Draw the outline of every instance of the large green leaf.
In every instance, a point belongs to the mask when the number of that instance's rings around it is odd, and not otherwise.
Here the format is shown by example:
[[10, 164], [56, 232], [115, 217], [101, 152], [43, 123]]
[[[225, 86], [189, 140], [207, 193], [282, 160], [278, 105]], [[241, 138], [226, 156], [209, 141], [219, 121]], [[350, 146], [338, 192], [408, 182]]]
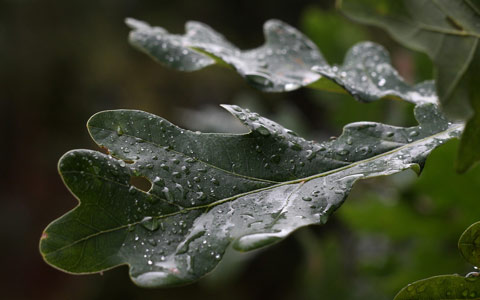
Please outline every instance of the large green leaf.
[[[262, 46], [252, 50], [242, 51], [230, 43], [221, 35], [206, 25], [198, 22], [187, 22], [185, 35], [169, 34], [165, 29], [158, 27], [151, 27], [146, 23], [128, 18], [127, 23], [132, 29], [129, 39], [132, 45], [151, 56], [164, 65], [182, 71], [194, 71], [219, 62], [224, 66], [230, 66], [254, 86], [264, 91], [276, 92], [293, 90], [304, 86], [337, 92], [347, 91], [360, 101], [371, 101], [386, 97], [401, 98], [411, 102], [421, 100], [431, 102], [437, 101], [432, 82], [421, 83], [413, 87], [407, 84], [392, 66], [389, 55], [382, 46], [369, 42], [358, 43], [347, 53], [343, 66], [329, 66], [313, 42], [292, 27], [278, 20], [270, 20], [265, 23], [264, 28], [266, 43]], [[320, 74], [329, 79], [322, 78]]]
[[480, 36], [480, 3], [475, 0], [410, 0], [396, 1], [380, 0], [376, 1], [368, 0], [343, 0], [338, 2], [341, 8], [348, 16], [360, 22], [377, 26], [384, 28], [399, 42], [416, 50], [427, 53], [432, 59], [436, 67], [435, 79], [440, 100], [447, 113], [462, 118], [471, 118], [463, 136], [459, 159], [458, 170], [462, 172], [467, 170], [474, 162], [480, 160], [478, 152], [480, 145], [477, 126], [480, 122], [480, 101], [477, 81], [480, 76], [479, 62], [480, 50], [478, 43]]
[[[131, 278], [138, 285], [148, 287], [175, 285], [196, 280], [215, 268], [230, 243], [236, 250], [247, 251], [275, 243], [300, 227], [312, 224], [322, 224], [345, 200], [354, 182], [361, 179], [392, 174], [410, 168], [419, 172], [429, 152], [447, 140], [458, 136], [463, 128], [463, 124], [452, 124], [441, 115], [435, 103], [421, 103], [414, 109], [419, 126], [405, 128], [370, 122], [353, 123], [346, 126], [340, 137], [321, 143], [306, 140], [278, 124], [239, 106], [223, 106], [252, 131], [246, 134], [210, 134], [184, 130], [155, 115], [133, 110], [122, 110], [99, 112], [88, 121], [88, 128], [92, 137], [100, 146], [108, 149], [110, 155], [90, 150], [74, 150], [64, 155], [59, 162], [59, 170], [66, 185], [81, 203], [77, 207], [48, 226], [43, 234], [40, 245], [42, 255], [49, 264], [68, 272], [82, 274], [102, 271], [120, 265], [129, 265]], [[152, 183], [151, 190], [143, 191], [130, 184], [131, 177], [144, 177]]]

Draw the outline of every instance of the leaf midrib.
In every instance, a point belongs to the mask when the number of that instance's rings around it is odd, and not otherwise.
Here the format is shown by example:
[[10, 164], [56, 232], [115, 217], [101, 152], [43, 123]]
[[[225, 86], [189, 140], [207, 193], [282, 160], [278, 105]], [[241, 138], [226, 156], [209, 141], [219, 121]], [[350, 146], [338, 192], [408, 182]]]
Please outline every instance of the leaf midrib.
[[[355, 162], [349, 165], [322, 173], [299, 179], [278, 183], [278, 184], [262, 188], [239, 194], [204, 205], [186, 208], [182, 210], [168, 214], [153, 217], [151, 218], [162, 219], [194, 210], [205, 209], [209, 209], [224, 203], [235, 200], [241, 197], [290, 184], [294, 184], [303, 182], [307, 182], [314, 179], [324, 177], [356, 166], [361, 164], [366, 163], [402, 150], [420, 143], [429, 139], [434, 138], [445, 133], [452, 132], [464, 126], [464, 123], [459, 123], [435, 134], [405, 145], [383, 153], [370, 158]], [[135, 222], [116, 227], [111, 229], [98, 232], [87, 236], [48, 253], [44, 253], [45, 257], [67, 248], [71, 247], [77, 244], [99, 235], [108, 233], [125, 228], [141, 224], [142, 221]], [[80, 205], [75, 208], [78, 209]], [[91, 173], [87, 173], [92, 175]], [[81, 203], [80, 198], [79, 201]]]

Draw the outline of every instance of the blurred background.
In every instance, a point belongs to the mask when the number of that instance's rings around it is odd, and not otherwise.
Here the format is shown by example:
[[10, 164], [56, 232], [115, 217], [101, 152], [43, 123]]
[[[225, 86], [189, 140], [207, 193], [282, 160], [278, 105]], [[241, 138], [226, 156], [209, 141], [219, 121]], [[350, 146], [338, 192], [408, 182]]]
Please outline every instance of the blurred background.
[[76, 201], [63, 185], [56, 169], [58, 158], [68, 150], [82, 148], [97, 149], [87, 132], [85, 125], [88, 118], [100, 110], [124, 108], [138, 109], [157, 114], [185, 128], [212, 132], [244, 130], [217, 104], [237, 104], [258, 112], [307, 137], [318, 141], [340, 133], [343, 125], [355, 121], [377, 121], [406, 126], [415, 125], [410, 104], [385, 100], [366, 105], [355, 102], [351, 97], [304, 89], [288, 93], [265, 94], [251, 88], [235, 73], [219, 67], [212, 67], [193, 73], [181, 73], [164, 68], [130, 46], [127, 41], [128, 29], [124, 24], [125, 17], [134, 17], [165, 28], [174, 33], [182, 33], [186, 20], [196, 20], [209, 24], [242, 49], [255, 48], [263, 43], [262, 24], [270, 18], [280, 19], [298, 28], [315, 42], [330, 63], [341, 63], [346, 50], [360, 40], [372, 40], [382, 44], [390, 51], [394, 65], [408, 82], [418, 82], [432, 77], [432, 66], [426, 57], [401, 47], [382, 31], [352, 23], [335, 11], [333, 0], [244, 1], [234, 0], [172, 1], [134, 0], [64, 1], [60, 0], [0, 0], [0, 122], [3, 135], [1, 150], [3, 175], [0, 188], [1, 276], [2, 299], [357, 299], [391, 299], [405, 284], [430, 276], [448, 273], [465, 273], [473, 269], [461, 257], [457, 249], [457, 240], [467, 226], [480, 219], [477, 188], [480, 184], [480, 166], [461, 176], [455, 174], [453, 167], [458, 141], [451, 141], [434, 152], [428, 160], [423, 174], [418, 178], [411, 172], [361, 182], [355, 186], [348, 200], [326, 225], [303, 228], [273, 247], [245, 254], [231, 251], [213, 273], [193, 285], [169, 289], [140, 289], [131, 283], [125, 266], [98, 275], [76, 276], [63, 273], [45, 264], [38, 251], [38, 242], [43, 229], [52, 221], [76, 205]]

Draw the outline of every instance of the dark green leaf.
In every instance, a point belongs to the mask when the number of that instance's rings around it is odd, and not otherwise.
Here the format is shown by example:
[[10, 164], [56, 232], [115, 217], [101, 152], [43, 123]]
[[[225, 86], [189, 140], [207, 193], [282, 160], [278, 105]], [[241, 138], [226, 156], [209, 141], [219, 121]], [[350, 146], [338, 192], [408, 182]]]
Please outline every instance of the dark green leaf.
[[[64, 182], [81, 203], [77, 207], [48, 226], [42, 237], [40, 248], [45, 260], [57, 268], [79, 274], [98, 272], [124, 264], [129, 265], [131, 278], [138, 285], [148, 287], [166, 286], [192, 282], [215, 268], [230, 243], [237, 250], [248, 251], [277, 242], [298, 228], [312, 224], [322, 224], [345, 200], [354, 182], [361, 179], [392, 174], [410, 168], [419, 171], [429, 153], [447, 140], [458, 136], [463, 128], [463, 124], [450, 124], [440, 113], [434, 103], [420, 103], [414, 110], [419, 126], [404, 128], [369, 122], [352, 123], [346, 126], [340, 137], [323, 143], [308, 141], [276, 123], [238, 106], [223, 106], [252, 131], [246, 134], [209, 134], [184, 130], [159, 117], [141, 111], [123, 110], [99, 112], [88, 121], [88, 128], [93, 139], [102, 147], [106, 148], [112, 156], [89, 150], [74, 150], [64, 155], [59, 162], [59, 169]], [[152, 183], [150, 191], [143, 191], [130, 184], [131, 177], [144, 177]]]
[[477, 89], [480, 72], [478, 65], [480, 54], [479, 44], [480, 32], [480, 8], [478, 1], [466, 0], [413, 0], [395, 1], [381, 0], [377, 1], [363, 0], [344, 0], [338, 2], [341, 9], [350, 17], [360, 22], [381, 27], [385, 29], [399, 42], [416, 50], [427, 53], [434, 62], [436, 69], [435, 80], [439, 97], [445, 111], [455, 117], [470, 118], [462, 140], [461, 150], [458, 160], [458, 170], [462, 172], [467, 170], [474, 162], [480, 160], [478, 152], [480, 145], [480, 139], [478, 133], [478, 127], [480, 116], [480, 99], [478, 92], [472, 91], [472, 87]]
[[461, 236], [459, 240], [458, 245], [460, 251], [463, 257], [470, 263], [475, 266], [480, 266], [480, 222], [478, 222], [473, 224], [468, 228], [465, 231]]
[[442, 275], [421, 280], [408, 285], [404, 288], [395, 296], [394, 300], [433, 300], [480, 299], [480, 280], [478, 280], [478, 276], [465, 277], [457, 275]]

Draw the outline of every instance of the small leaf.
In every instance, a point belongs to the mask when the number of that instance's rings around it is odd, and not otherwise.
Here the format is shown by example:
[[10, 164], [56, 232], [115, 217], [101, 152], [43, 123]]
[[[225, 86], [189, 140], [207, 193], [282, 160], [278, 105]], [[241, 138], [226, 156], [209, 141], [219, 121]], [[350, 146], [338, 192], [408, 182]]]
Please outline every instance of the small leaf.
[[[157, 116], [140, 111], [122, 110], [99, 112], [88, 121], [88, 128], [93, 139], [102, 147], [107, 148], [111, 156], [88, 150], [74, 150], [64, 155], [59, 162], [59, 170], [64, 182], [80, 203], [77, 207], [48, 226], [42, 237], [40, 247], [44, 259], [50, 264], [67, 272], [83, 274], [102, 271], [124, 264], [129, 266], [131, 279], [140, 286], [153, 287], [182, 284], [194, 281], [211, 271], [217, 265], [230, 243], [237, 250], [248, 251], [280, 241], [299, 227], [325, 223], [329, 217], [344, 201], [356, 180], [396, 173], [411, 168], [419, 172], [428, 154], [436, 147], [461, 133], [463, 124], [450, 124], [440, 113], [435, 103], [423, 103], [416, 106], [415, 113], [419, 126], [405, 128], [370, 122], [360, 122], [347, 125], [339, 138], [319, 143], [306, 140], [278, 124], [246, 109], [228, 105], [223, 106], [252, 131], [246, 134], [209, 134], [184, 130]], [[150, 191], [139, 190], [129, 183], [132, 176], [147, 178], [152, 184]]]
[[480, 266], [480, 221], [469, 226], [461, 236], [459, 240], [458, 245], [460, 251], [463, 257], [470, 263], [475, 266]]
[[457, 275], [440, 275], [417, 281], [404, 287], [395, 297], [394, 300], [433, 300], [480, 299], [480, 282], [479, 278], [475, 276], [469, 277], [465, 277]]

